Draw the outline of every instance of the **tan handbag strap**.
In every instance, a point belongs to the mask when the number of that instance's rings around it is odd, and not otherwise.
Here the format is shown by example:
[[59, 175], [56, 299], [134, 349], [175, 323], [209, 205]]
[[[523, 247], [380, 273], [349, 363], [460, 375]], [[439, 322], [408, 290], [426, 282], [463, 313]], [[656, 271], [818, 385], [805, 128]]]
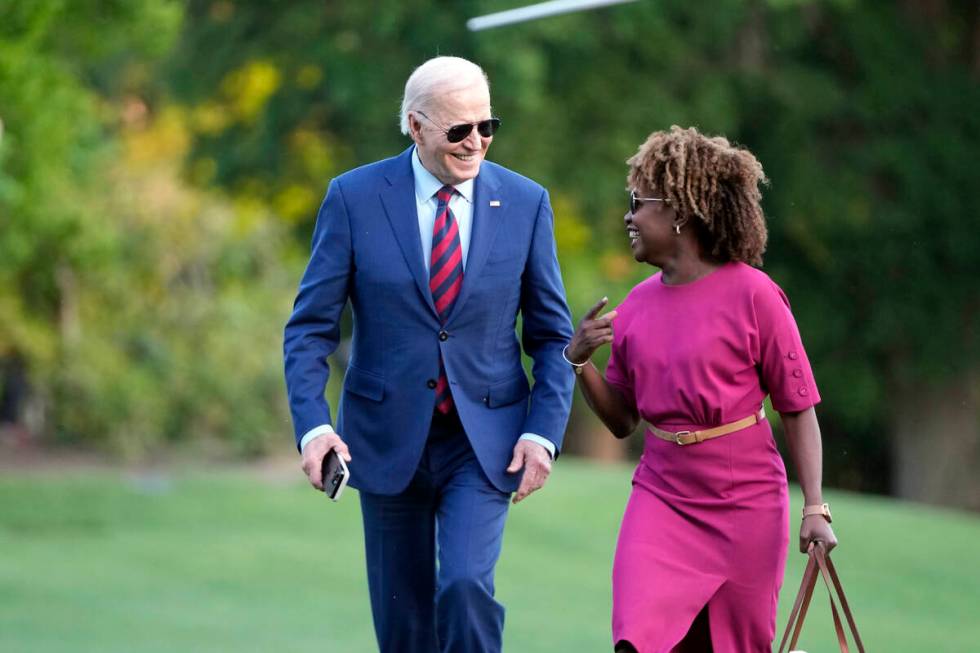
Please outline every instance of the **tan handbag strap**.
[[780, 644], [779, 653], [785, 653], [787, 643], [792, 633], [792, 639], [790, 645], [790, 650], [795, 648], [816, 581], [818, 571], [815, 557], [809, 556], [800, 587]]
[[840, 616], [836, 605], [830, 592], [830, 588], [828, 584], [828, 598], [830, 605], [836, 633], [841, 653], [849, 653], [849, 649], [845, 633], [844, 632]]
[[[832, 586], [836, 591], [841, 607], [849, 626], [854, 641], [860, 653], [864, 653], [864, 647], [838, 575], [830, 557], [822, 546], [815, 547], [815, 552], [829, 595]], [[846, 642], [843, 638], [843, 629], [840, 624], [835, 610], [835, 615], [840, 640]]]
[[784, 653], [787, 641], [789, 641], [789, 651], [796, 648], [818, 575], [823, 578], [827, 589], [838, 642], [842, 653], [850, 653], [843, 625], [834, 597], [835, 589], [859, 653], [864, 653], [864, 648], [838, 576], [830, 558], [826, 553], [822, 542], [810, 545], [808, 561], [798, 593], [779, 647], [779, 653]]

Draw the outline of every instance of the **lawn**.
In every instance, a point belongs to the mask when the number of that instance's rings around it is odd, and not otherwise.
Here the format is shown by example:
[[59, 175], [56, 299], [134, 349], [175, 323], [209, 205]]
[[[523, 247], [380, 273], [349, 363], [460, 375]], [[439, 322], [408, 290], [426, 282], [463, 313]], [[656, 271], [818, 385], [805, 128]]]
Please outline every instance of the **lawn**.
[[[356, 491], [334, 505], [306, 487], [300, 475], [223, 468], [176, 470], [146, 476], [117, 471], [4, 472], [0, 479], [0, 652], [9, 653], [293, 652], [358, 653], [375, 651], [369, 613]], [[828, 493], [841, 546], [834, 555], [865, 641], [872, 652], [978, 651], [980, 588], [980, 517], [847, 493]], [[610, 567], [617, 526], [629, 488], [631, 468], [562, 458], [546, 489], [511, 510], [497, 585], [498, 598], [508, 607], [504, 650], [525, 653], [609, 651]], [[802, 641], [809, 651], [836, 651], [824, 595], [818, 594]], [[778, 621], [781, 628], [797, 588], [805, 557], [791, 553]], [[800, 503], [794, 494], [794, 516]]]

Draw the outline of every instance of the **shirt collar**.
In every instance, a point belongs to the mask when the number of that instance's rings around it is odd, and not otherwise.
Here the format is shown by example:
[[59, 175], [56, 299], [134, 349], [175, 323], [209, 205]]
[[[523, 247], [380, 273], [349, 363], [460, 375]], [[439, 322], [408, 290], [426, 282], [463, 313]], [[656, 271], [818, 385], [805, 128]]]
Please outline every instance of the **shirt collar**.
[[[423, 166], [420, 160], [417, 147], [413, 149], [412, 163], [415, 185], [415, 191], [420, 201], [424, 202], [429, 200], [445, 185]], [[469, 179], [453, 187], [468, 203], [472, 203], [474, 184], [475, 179]]]

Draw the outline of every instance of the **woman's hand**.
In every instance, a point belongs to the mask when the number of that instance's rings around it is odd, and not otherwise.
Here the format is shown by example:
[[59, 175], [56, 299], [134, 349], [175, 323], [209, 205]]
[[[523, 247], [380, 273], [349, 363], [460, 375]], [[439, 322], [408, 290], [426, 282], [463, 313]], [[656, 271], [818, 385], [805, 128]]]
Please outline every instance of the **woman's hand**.
[[825, 549], [827, 553], [837, 546], [838, 542], [831, 526], [822, 515], [810, 515], [803, 518], [800, 530], [799, 543], [801, 553], [807, 553], [810, 542], [815, 541], [820, 541], [825, 545]]
[[615, 310], [597, 318], [598, 313], [608, 302], [608, 298], [604, 297], [589, 310], [581, 321], [567, 348], [566, 353], [570, 361], [577, 364], [586, 362], [601, 345], [612, 342], [613, 336], [612, 321], [616, 315]]
[[601, 309], [607, 304], [608, 298], [604, 297], [585, 314], [564, 353], [568, 360], [582, 369], [577, 369], [579, 386], [587, 403], [615, 437], [624, 438], [630, 435], [636, 428], [640, 419], [635, 404], [635, 397], [624, 397], [623, 391], [609, 384], [603, 375], [592, 365], [581, 367], [601, 345], [612, 342], [613, 338], [612, 320], [616, 317], [616, 311], [612, 311], [601, 317], [596, 317]]

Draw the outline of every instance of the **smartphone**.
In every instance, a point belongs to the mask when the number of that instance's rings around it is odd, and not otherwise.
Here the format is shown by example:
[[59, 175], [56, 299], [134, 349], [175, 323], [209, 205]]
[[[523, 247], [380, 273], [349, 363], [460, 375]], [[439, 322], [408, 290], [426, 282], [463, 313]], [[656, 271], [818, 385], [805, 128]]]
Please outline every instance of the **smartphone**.
[[325, 494], [333, 501], [338, 501], [343, 491], [347, 484], [350, 474], [349, 470], [344, 460], [335, 450], [331, 449], [324, 458], [322, 465], [322, 482]]

